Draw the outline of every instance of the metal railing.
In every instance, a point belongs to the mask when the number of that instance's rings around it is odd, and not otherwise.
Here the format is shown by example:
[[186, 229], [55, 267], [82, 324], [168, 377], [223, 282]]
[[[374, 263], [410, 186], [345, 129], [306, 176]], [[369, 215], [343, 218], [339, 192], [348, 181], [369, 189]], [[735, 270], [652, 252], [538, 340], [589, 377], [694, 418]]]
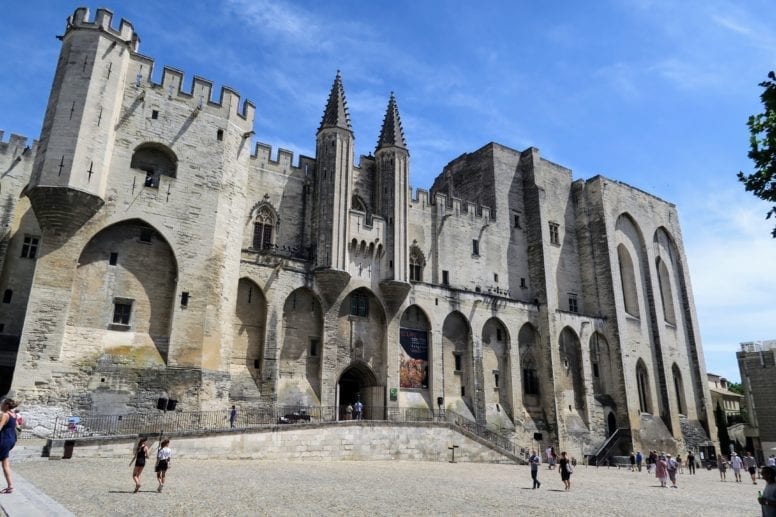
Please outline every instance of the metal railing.
[[[71, 439], [87, 437], [105, 437], [123, 435], [144, 435], [148, 436], [196, 431], [214, 431], [231, 429], [250, 429], [301, 424], [359, 420], [359, 416], [353, 411], [348, 411], [347, 406], [276, 406], [272, 407], [239, 407], [233, 426], [227, 410], [213, 411], [140, 413], [124, 415], [104, 415], [56, 417], [51, 438], [56, 439]], [[412, 407], [364, 406], [360, 419], [365, 420], [403, 422], [446, 422], [486, 440], [498, 448], [511, 454], [525, 456], [527, 448], [519, 447], [508, 438], [488, 429], [484, 426], [451, 411]]]
[[630, 438], [630, 429], [626, 428], [617, 428], [604, 442], [595, 453], [588, 456], [588, 464], [597, 465], [601, 464], [602, 460], [607, 459], [610, 453], [619, 442], [622, 439]]

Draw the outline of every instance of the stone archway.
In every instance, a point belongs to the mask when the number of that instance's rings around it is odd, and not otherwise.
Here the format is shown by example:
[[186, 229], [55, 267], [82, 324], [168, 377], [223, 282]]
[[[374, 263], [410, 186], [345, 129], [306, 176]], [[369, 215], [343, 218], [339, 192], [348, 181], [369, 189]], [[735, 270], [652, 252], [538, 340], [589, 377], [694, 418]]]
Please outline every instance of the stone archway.
[[356, 361], [343, 371], [339, 378], [337, 385], [338, 415], [338, 420], [347, 420], [349, 415], [346, 409], [349, 405], [353, 407], [358, 400], [364, 405], [363, 419], [384, 419], [384, 386], [378, 385], [377, 379], [371, 368], [364, 362]]
[[607, 436], [611, 436], [612, 435], [616, 432], [617, 428], [616, 419], [613, 412], [608, 413], [607, 422]]

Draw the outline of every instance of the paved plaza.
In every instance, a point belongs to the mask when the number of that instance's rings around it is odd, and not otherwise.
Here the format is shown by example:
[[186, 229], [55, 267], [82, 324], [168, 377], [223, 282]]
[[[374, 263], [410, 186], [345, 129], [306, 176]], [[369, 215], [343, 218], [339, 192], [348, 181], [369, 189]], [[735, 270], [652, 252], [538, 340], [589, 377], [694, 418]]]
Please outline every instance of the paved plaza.
[[[0, 495], [0, 503], [10, 516], [33, 515], [37, 504], [41, 509], [39, 515], [50, 515], [68, 510], [78, 516], [129, 515], [204, 515], [208, 516], [259, 515], [571, 515], [578, 517], [594, 511], [597, 515], [654, 515], [668, 512], [672, 515], [761, 515], [755, 498], [765, 482], [737, 484], [731, 481], [720, 482], [718, 472], [702, 470], [695, 476], [679, 475], [680, 489], [660, 488], [653, 475], [623, 470], [578, 466], [572, 478], [572, 491], [565, 493], [558, 473], [543, 466], [540, 472], [541, 489], [532, 491], [528, 466], [495, 464], [412, 462], [406, 461], [384, 462], [302, 462], [174, 459], [164, 492], [157, 493], [152, 464], [143, 474], [143, 487], [134, 495], [129, 456], [126, 461], [114, 459], [80, 459], [22, 462], [12, 466], [18, 477], [16, 494]], [[56, 502], [46, 507], [44, 493]]]

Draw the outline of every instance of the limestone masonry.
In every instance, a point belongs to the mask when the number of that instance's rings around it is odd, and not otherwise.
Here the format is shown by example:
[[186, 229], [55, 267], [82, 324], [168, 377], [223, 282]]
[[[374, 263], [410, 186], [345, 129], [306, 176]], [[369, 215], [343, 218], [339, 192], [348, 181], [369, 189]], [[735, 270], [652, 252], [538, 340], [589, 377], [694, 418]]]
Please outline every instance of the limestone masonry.
[[448, 163], [429, 191], [409, 189], [409, 154], [395, 96], [390, 96], [375, 152], [356, 161], [342, 77], [335, 77], [317, 134], [314, 158], [251, 144], [255, 106], [225, 87], [214, 102], [211, 82], [197, 77], [186, 91], [182, 72], [164, 67], [160, 85], [151, 80], [154, 61], [138, 52], [139, 38], [127, 20], [113, 28], [111, 11], [98, 9], [93, 21], [81, 7], [68, 20], [39, 142], [13, 135], [0, 143], [2, 213], [0, 336], [2, 375], [30, 414], [122, 414], [153, 411], [160, 393], [177, 400], [180, 411], [280, 405], [327, 407], [345, 419], [348, 405], [363, 401], [366, 419], [390, 419], [400, 408], [441, 409], [465, 416], [526, 446], [551, 443], [578, 456], [599, 450], [613, 434], [619, 450], [696, 447], [716, 436], [689, 274], [676, 207], [650, 194], [602, 176], [573, 180], [571, 170], [543, 158], [535, 147], [520, 151], [493, 142]]

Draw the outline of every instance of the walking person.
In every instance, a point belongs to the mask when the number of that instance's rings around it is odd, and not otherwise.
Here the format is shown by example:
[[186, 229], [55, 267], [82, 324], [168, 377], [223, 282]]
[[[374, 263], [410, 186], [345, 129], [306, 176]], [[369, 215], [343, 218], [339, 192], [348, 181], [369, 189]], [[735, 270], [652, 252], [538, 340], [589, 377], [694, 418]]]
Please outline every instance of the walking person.
[[731, 455], [730, 464], [735, 476], [735, 481], [738, 483], [742, 482], [741, 475], [741, 470], [743, 466], [743, 462], [740, 456], [739, 457], [734, 451]]
[[660, 482], [660, 487], [667, 487], [668, 475], [668, 467], [667, 462], [665, 456], [661, 454], [656, 461], [655, 467], [656, 477]]
[[692, 475], [695, 475], [695, 457], [692, 451], [688, 451], [687, 461], [688, 473]]
[[641, 472], [642, 470], [642, 465], [644, 457], [641, 451], [637, 451], [636, 456], [636, 463], [638, 471]]
[[0, 492], [2, 494], [9, 494], [13, 492], [12, 472], [11, 474], [9, 455], [16, 443], [16, 416], [14, 410], [18, 404], [12, 398], [5, 398], [0, 405], [1, 416], [0, 417], [0, 459], [4, 476], [6, 481], [7, 487]]
[[742, 459], [745, 467], [749, 473], [753, 482], [753, 484], [757, 485], [756, 479], [757, 467], [757, 463], [756, 459], [752, 456], [751, 452], [747, 451], [746, 456]]
[[155, 469], [159, 485], [156, 492], [161, 492], [164, 486], [167, 470], [170, 468], [172, 451], [169, 446], [170, 440], [165, 438], [161, 443], [157, 453], [157, 461]]
[[629, 456], [630, 470], [631, 472], [635, 472], [636, 458], [635, 454], [632, 450]]
[[133, 480], [135, 484], [134, 494], [138, 492], [141, 486], [140, 479], [141, 474], [145, 466], [146, 460], [148, 457], [147, 437], [141, 437], [134, 450], [133, 459], [130, 463], [131, 466], [134, 462], [134, 467], [132, 475]]
[[535, 450], [532, 450], [528, 461], [529, 461], [531, 472], [531, 476], [533, 483], [533, 489], [540, 488], [541, 484], [538, 480], [538, 472], [540, 461], [541, 461]]
[[362, 420], [363, 418], [363, 411], [364, 407], [363, 403], [359, 400], [358, 399], [354, 405], [354, 409], [356, 418], [356, 420]]
[[670, 454], [666, 454], [666, 467], [668, 476], [672, 484], [671, 488], [677, 488], [676, 478], [677, 472], [679, 465], [678, 461], [672, 458]]
[[762, 478], [766, 481], [766, 485], [761, 494], [758, 494], [758, 502], [762, 507], [762, 517], [776, 517], [776, 467], [770, 466], [762, 467]]
[[678, 470], [676, 471], [680, 474], [684, 474], [682, 459], [680, 455], [677, 455], [675, 460], [677, 465]]
[[229, 415], [230, 428], [235, 428], [237, 413], [236, 407], [237, 406], [233, 405], [230, 410]]
[[570, 460], [567, 457], [567, 453], [564, 451], [562, 451], [558, 463], [562, 481], [564, 482], [565, 488], [566, 491], [570, 491], [571, 487], [570, 478], [573, 471], [573, 467]]
[[725, 455], [720, 455], [720, 456], [718, 460], [718, 467], [720, 475], [720, 480], [723, 482], [727, 481], [726, 480], [727, 462], [724, 456]]
[[550, 469], [554, 469], [556, 464], [557, 459], [557, 455], [554, 449], [554, 447], [550, 447], [550, 456], [549, 460], [550, 464]]

